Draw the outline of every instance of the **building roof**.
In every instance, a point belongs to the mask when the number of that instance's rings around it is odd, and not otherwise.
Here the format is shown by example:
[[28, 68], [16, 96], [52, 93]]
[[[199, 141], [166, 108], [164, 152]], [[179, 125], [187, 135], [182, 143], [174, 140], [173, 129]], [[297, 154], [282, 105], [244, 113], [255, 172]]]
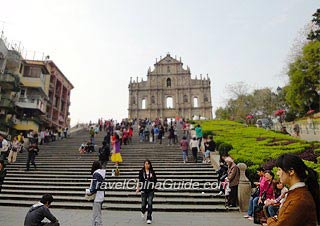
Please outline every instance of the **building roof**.
[[155, 65], [166, 64], [180, 64], [182, 65], [183, 63], [179, 61], [178, 60], [171, 57], [169, 53], [165, 56], [167, 57], [165, 57], [155, 64]]
[[63, 77], [71, 86], [72, 88], [71, 89], [75, 88], [74, 87], [73, 85], [62, 72], [58, 67], [52, 60], [47, 60], [49, 61], [43, 61], [49, 64], [58, 70], [58, 71]]

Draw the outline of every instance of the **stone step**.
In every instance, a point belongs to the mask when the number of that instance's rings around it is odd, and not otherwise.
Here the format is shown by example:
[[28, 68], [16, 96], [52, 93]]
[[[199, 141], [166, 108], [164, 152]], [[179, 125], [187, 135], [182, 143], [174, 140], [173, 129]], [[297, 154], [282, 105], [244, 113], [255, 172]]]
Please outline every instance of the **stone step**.
[[[41, 185], [56, 185], [57, 181], [49, 181], [45, 179], [43, 180], [35, 180], [31, 181], [21, 180], [6, 180], [6, 185], [27, 185], [34, 185], [32, 184]], [[84, 181], [75, 181], [71, 180], [63, 181], [58, 181], [59, 182], [59, 186], [68, 186], [83, 185], [87, 185], [89, 186], [91, 182], [88, 177], [88, 180]], [[130, 179], [129, 180], [125, 178], [124, 179], [116, 178], [111, 178], [107, 180], [104, 182], [109, 183], [136, 183], [137, 179], [136, 178]], [[163, 182], [170, 183], [177, 183], [182, 182], [186, 183], [190, 181], [189, 179], [187, 180], [176, 179], [172, 178], [167, 178], [169, 179], [158, 179], [158, 182], [165, 183]], [[196, 180], [192, 180], [192, 183], [197, 183], [201, 185], [207, 183], [214, 183], [218, 181], [216, 180], [202, 180], [198, 179]]]
[[[158, 177], [159, 181], [168, 179], [179, 180], [191, 180], [191, 179], [195, 181], [200, 180], [208, 180], [206, 181], [214, 180], [215, 182], [216, 178], [210, 175], [204, 175], [200, 176], [196, 175], [176, 175], [173, 177], [172, 175], [171, 177], [165, 176], [160, 176]], [[113, 180], [135, 179], [139, 176], [135, 175], [120, 175], [116, 177], [111, 177], [111, 174], [107, 175], [110, 176], [105, 180], [107, 181], [112, 179], [110, 178], [114, 178]], [[61, 178], [65, 178], [66, 180], [70, 178], [83, 178], [88, 179], [92, 177], [89, 175], [60, 175], [59, 177]], [[52, 175], [57, 175], [55, 174], [45, 174], [41, 175], [34, 175], [34, 178], [41, 178], [45, 179], [47, 177], [52, 177]], [[8, 178], [17, 178], [18, 181], [21, 177], [22, 176], [27, 174], [20, 174], [15, 176], [11, 174], [8, 174]]]
[[[161, 204], [157, 204], [153, 206], [153, 211], [157, 212], [215, 212], [236, 211], [240, 210], [236, 207], [228, 208], [223, 205], [201, 205], [201, 208], [199, 208], [199, 205], [179, 205]], [[113, 204], [104, 202], [102, 208], [103, 210], [126, 211], [137, 211], [137, 212], [141, 210], [141, 206], [138, 204], [117, 203]], [[81, 202], [76, 205], [72, 202], [54, 202], [51, 207], [52, 208], [75, 209], [92, 209], [92, 202]], [[32, 202], [23, 200], [4, 200], [0, 199], [0, 205], [5, 206], [10, 206], [31, 207], [34, 203], [38, 201]]]
[[[143, 165], [144, 160], [148, 158], [152, 161], [159, 182], [167, 182], [168, 186], [157, 191], [154, 201], [154, 211], [182, 211], [203, 212], [224, 211], [228, 210], [224, 207], [225, 198], [216, 196], [218, 191], [207, 185], [216, 185], [217, 179], [217, 173], [210, 164], [196, 163], [191, 162], [184, 164], [182, 160], [182, 156], [179, 145], [168, 146], [164, 138], [164, 144], [140, 143], [136, 136], [132, 145], [122, 145], [121, 155], [125, 161], [119, 165], [120, 176], [111, 178], [111, 170], [116, 168], [112, 162], [108, 162], [107, 167], [106, 186], [110, 186], [105, 193], [106, 198], [102, 208], [110, 210], [140, 210], [141, 199], [139, 195], [135, 193], [135, 186], [139, 171]], [[55, 142], [40, 146], [40, 153], [36, 158], [37, 170], [33, 170], [33, 166], [28, 173], [24, 171], [28, 153], [19, 153], [15, 164], [8, 166], [8, 172], [0, 196], [0, 205], [23, 206], [28, 207], [37, 202], [44, 193], [53, 193], [55, 200], [52, 206], [58, 208], [92, 209], [92, 203], [84, 200], [84, 190], [89, 187], [91, 177], [90, 172], [92, 162], [98, 159], [97, 153], [79, 154], [78, 149], [82, 142], [88, 140], [88, 131], [83, 131], [69, 139]], [[197, 189], [183, 188], [179, 189], [178, 183], [189, 183], [190, 181], [199, 183]], [[105, 133], [100, 133], [96, 138], [96, 144], [100, 145]], [[130, 182], [128, 187], [122, 186], [125, 180]], [[202, 161], [202, 153], [198, 153], [198, 161]], [[236, 207], [230, 210], [238, 210]]]
[[[76, 191], [83, 191], [89, 187], [85, 185], [83, 186], [72, 186], [48, 185], [25, 185], [27, 184], [19, 185], [19, 184], [12, 186], [8, 184], [4, 184], [2, 187], [7, 190], [12, 190], [10, 191], [17, 190], [44, 190], [53, 191], [51, 190]], [[182, 192], [197, 193], [207, 192], [210, 193], [212, 191], [213, 194], [214, 192], [211, 188], [208, 190], [199, 186], [197, 187], [200, 187], [196, 189], [184, 188], [167, 187], [164, 189], [158, 189], [158, 191], [167, 192], [179, 192], [184, 193]], [[116, 185], [111, 189], [115, 189], [117, 191], [125, 191], [129, 192], [135, 190], [135, 186], [133, 185], [129, 189], [125, 187], [123, 189], [122, 184], [119, 184], [122, 186], [116, 187]]]
[[[224, 204], [225, 200], [223, 199], [217, 198], [195, 199], [192, 197], [174, 198], [176, 197], [159, 197], [155, 194], [154, 204], [172, 204], [181, 205], [192, 204], [211, 205]], [[105, 203], [120, 203], [137, 204], [141, 203], [141, 197], [139, 193], [134, 197], [119, 197], [105, 196]], [[3, 200], [9, 199], [12, 200], [31, 200], [35, 202], [39, 199], [39, 195], [28, 195], [28, 198], [24, 195], [17, 195], [5, 194], [7, 195], [0, 194], [0, 199]], [[54, 202], [81, 202], [86, 201], [84, 195], [78, 196], [70, 196], [54, 195]]]
[[[164, 176], [162, 175], [171, 177], [173, 175], [191, 175], [206, 176], [210, 176], [214, 178], [216, 178], [216, 173], [213, 172], [208, 170], [204, 170], [202, 171], [190, 171], [192, 172], [177, 171], [175, 172], [171, 171], [165, 172], [167, 171], [157, 171], [157, 176], [159, 177]], [[26, 172], [23, 170], [12, 170], [6, 175], [19, 175], [24, 174], [28, 176], [32, 179], [33, 179], [35, 175], [33, 172], [36, 172], [36, 175], [41, 174], [49, 174], [51, 170], [47, 170], [43, 169], [44, 170], [30, 171], [33, 173]], [[124, 170], [120, 168], [120, 171], [121, 175], [119, 176], [133, 175], [138, 176], [138, 175], [137, 171], [130, 171]], [[80, 170], [78, 169], [72, 173], [76, 174], [86, 175], [90, 176], [89, 171], [90, 170]], [[71, 172], [65, 171], [59, 171], [55, 170], [55, 174], [64, 174], [63, 172], [67, 173], [65, 174], [69, 176]], [[106, 171], [107, 175], [110, 175], [113, 168], [111, 168]]]
[[[180, 192], [160, 191], [156, 192], [156, 196], [159, 197], [173, 197], [178, 198], [182, 197], [195, 198], [205, 199], [210, 198], [223, 199], [225, 198], [221, 196], [217, 196], [217, 195], [219, 191], [213, 190], [205, 190], [201, 192]], [[35, 190], [37, 191], [31, 190], [16, 190], [2, 189], [1, 194], [5, 195], [6, 196], [5, 194], [15, 194], [22, 195], [20, 194], [29, 195], [40, 195], [39, 197], [43, 194], [50, 192], [53, 196], [58, 195], [79, 196], [83, 196], [84, 193], [82, 189], [82, 191], [74, 191], [52, 190]], [[123, 191], [113, 190], [109, 190], [105, 192], [105, 197], [111, 196], [114, 197], [132, 197], [130, 196], [136, 197], [137, 193], [134, 191]]]
[[[49, 165], [44, 164], [46, 165], [37, 164], [37, 170], [35, 170], [31, 171], [35, 174], [40, 174], [43, 172], [47, 172], [47, 171], [55, 173], [64, 172], [69, 172], [70, 174], [70, 169], [71, 169], [76, 172], [80, 172], [82, 171], [85, 173], [89, 173], [91, 168], [87, 166], [84, 167], [80, 165], [72, 166], [74, 167], [67, 166], [62, 168], [62, 167], [57, 168], [53, 166], [49, 168]], [[188, 167], [184, 165], [181, 167], [166, 166], [158, 167], [159, 166], [153, 167], [155, 171], [160, 173], [166, 172], [170, 173], [171, 172], [183, 172], [190, 173], [194, 171], [198, 171], [215, 173], [215, 171], [211, 168], [213, 167], [192, 167], [190, 166]], [[120, 171], [128, 172], [132, 172], [138, 174], [138, 173], [141, 168], [140, 166], [120, 165], [118, 167]], [[23, 172], [25, 168], [24, 164], [20, 166], [22, 167], [14, 166], [8, 167], [9, 170], [13, 172]], [[116, 168], [114, 165], [107, 165], [107, 170], [110, 171]], [[31, 164], [30, 169], [34, 168]]]

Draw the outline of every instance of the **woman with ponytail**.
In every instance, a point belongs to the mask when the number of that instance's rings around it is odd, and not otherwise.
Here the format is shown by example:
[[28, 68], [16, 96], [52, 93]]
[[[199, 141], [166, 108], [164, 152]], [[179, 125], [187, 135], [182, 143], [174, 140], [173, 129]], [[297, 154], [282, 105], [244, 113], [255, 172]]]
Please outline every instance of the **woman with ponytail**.
[[281, 204], [278, 215], [267, 220], [268, 226], [316, 226], [319, 222], [319, 205], [320, 201], [319, 196], [319, 192], [318, 175], [314, 170], [306, 166], [304, 162], [297, 156], [293, 154], [283, 154], [277, 159], [276, 164], [278, 168], [277, 176], [279, 176], [281, 183], [285, 184], [290, 188], [283, 203]]

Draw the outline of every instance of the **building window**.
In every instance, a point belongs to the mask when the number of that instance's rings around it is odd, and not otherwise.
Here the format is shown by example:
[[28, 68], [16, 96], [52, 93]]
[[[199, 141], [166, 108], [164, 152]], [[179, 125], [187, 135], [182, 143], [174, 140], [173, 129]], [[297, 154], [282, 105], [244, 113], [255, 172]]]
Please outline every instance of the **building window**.
[[62, 100], [60, 110], [62, 113], [64, 110], [64, 106], [65, 104]]
[[20, 92], [20, 97], [25, 97], [26, 95], [26, 90], [25, 89], [21, 89]]
[[146, 109], [146, 99], [144, 99], [146, 98], [142, 99], [142, 104], [141, 109]]
[[23, 70], [23, 64], [20, 64], [20, 66], [19, 73], [22, 74]]
[[193, 106], [194, 108], [198, 108], [199, 107], [198, 103], [198, 99], [199, 98], [195, 97], [193, 99]]
[[169, 78], [167, 78], [166, 84], [167, 82], [167, 87], [171, 87], [171, 79]]
[[171, 97], [167, 97], [166, 100], [166, 108], [171, 109], [169, 108], [173, 108], [173, 98]]
[[58, 104], [59, 100], [56, 96], [55, 98], [55, 102], [54, 106], [57, 108], [58, 108]]
[[183, 98], [183, 102], [186, 103], [188, 102], [188, 98], [187, 95], [184, 95]]
[[151, 103], [154, 104], [155, 104], [155, 97], [153, 95], [151, 98]]
[[204, 102], [208, 102], [208, 96], [206, 94], [204, 97]]
[[170, 66], [167, 66], [167, 73], [170, 73]]
[[134, 97], [132, 99], [132, 104], [134, 104], [135, 106], [136, 102], [136, 101]]

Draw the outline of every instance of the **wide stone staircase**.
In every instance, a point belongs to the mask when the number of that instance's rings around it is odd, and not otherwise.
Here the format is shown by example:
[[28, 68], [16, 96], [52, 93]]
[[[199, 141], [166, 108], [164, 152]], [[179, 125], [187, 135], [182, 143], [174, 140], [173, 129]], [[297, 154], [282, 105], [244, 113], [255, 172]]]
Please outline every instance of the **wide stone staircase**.
[[[111, 171], [115, 168], [112, 162], [107, 163], [107, 175], [105, 181], [108, 186], [105, 192], [105, 201], [103, 205], [103, 209], [113, 210], [134, 211], [140, 210], [141, 198], [135, 191], [136, 179], [145, 159], [150, 159], [157, 175], [158, 181], [167, 183], [155, 193], [154, 206], [154, 211], [190, 211], [195, 212], [237, 210], [239, 208], [225, 208], [225, 199], [215, 195], [219, 192], [210, 188], [206, 190], [203, 186], [206, 182], [208, 186], [217, 181], [217, 175], [210, 164], [198, 163], [183, 163], [182, 154], [178, 145], [168, 146], [165, 138], [162, 144], [140, 143], [136, 136], [132, 144], [122, 146], [121, 154], [124, 162], [119, 165], [120, 176], [111, 176]], [[84, 195], [85, 189], [89, 187], [91, 178], [90, 171], [92, 162], [98, 158], [96, 153], [80, 154], [78, 150], [80, 144], [88, 139], [88, 131], [83, 130], [73, 134], [70, 138], [40, 146], [40, 152], [36, 159], [37, 169], [34, 170], [32, 164], [29, 171], [25, 171], [27, 153], [19, 153], [16, 163], [7, 167], [8, 172], [0, 194], [0, 206], [21, 206], [28, 207], [39, 200], [44, 193], [52, 193], [55, 200], [52, 207], [61, 208], [88, 209], [92, 208], [92, 203], [85, 200]], [[105, 133], [101, 131], [96, 138], [96, 143], [100, 145]], [[179, 183], [185, 183], [184, 187], [179, 187]], [[196, 189], [190, 188], [190, 181]]]

